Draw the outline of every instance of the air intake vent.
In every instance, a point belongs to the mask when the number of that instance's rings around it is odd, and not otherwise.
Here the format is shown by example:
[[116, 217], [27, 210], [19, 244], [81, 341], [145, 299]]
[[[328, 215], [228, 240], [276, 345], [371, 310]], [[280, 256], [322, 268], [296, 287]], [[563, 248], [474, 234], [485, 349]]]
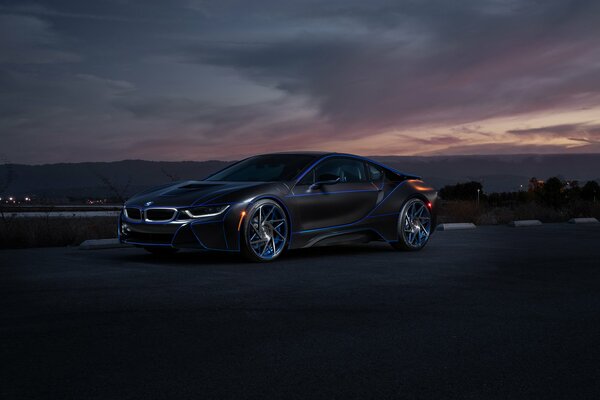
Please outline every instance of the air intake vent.
[[177, 210], [171, 209], [162, 209], [156, 208], [154, 209], [149, 209], [145, 211], [146, 220], [152, 222], [169, 221], [173, 219]]
[[134, 220], [140, 220], [142, 219], [142, 215], [141, 210], [140, 210], [136, 208], [126, 208], [125, 210], [125, 214], [127, 218]]
[[199, 184], [189, 184], [179, 187], [181, 189], [201, 189], [214, 186], [215, 185]]

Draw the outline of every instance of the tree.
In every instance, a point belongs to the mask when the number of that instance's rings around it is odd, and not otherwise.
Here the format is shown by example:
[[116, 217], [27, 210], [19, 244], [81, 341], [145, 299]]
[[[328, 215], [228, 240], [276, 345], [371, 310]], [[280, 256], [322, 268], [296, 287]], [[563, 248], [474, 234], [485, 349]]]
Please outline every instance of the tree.
[[92, 173], [100, 180], [105, 187], [114, 197], [118, 203], [123, 204], [127, 198], [127, 197], [131, 183], [131, 176], [128, 177], [126, 184], [122, 186], [118, 186], [115, 181], [100, 173], [92, 169]]
[[161, 172], [172, 181], [175, 182], [175, 181], [179, 181], [180, 179], [178, 175], [174, 173], [172, 173], [168, 171], [164, 168], [161, 168]]
[[[0, 198], [3, 198], [7, 189], [9, 188], [13, 180], [14, 175], [13, 170], [13, 165], [8, 163], [7, 159], [0, 153], [0, 168], [5, 171], [0, 175]], [[5, 222], [5, 217], [3, 208], [4, 202], [0, 200], [0, 218]]]
[[562, 192], [563, 184], [560, 179], [556, 177], [552, 177], [545, 182], [541, 192], [543, 202], [554, 207], [559, 207], [561, 204], [564, 196]]
[[564, 197], [566, 198], [567, 202], [574, 201], [580, 199], [581, 193], [581, 189], [577, 180], [571, 180], [573, 181], [568, 181], [565, 183], [564, 190]]
[[536, 192], [540, 191], [543, 186], [544, 182], [540, 180], [535, 177], [533, 177], [529, 180], [529, 184], [528, 191], [531, 192]]
[[446, 200], [476, 200], [478, 191], [483, 195], [483, 188], [481, 182], [472, 181], [465, 183], [458, 183], [454, 185], [448, 185], [443, 187], [439, 192], [440, 197]]
[[582, 187], [581, 192], [581, 198], [585, 200], [592, 201], [597, 201], [600, 197], [600, 185], [595, 181], [589, 181]]

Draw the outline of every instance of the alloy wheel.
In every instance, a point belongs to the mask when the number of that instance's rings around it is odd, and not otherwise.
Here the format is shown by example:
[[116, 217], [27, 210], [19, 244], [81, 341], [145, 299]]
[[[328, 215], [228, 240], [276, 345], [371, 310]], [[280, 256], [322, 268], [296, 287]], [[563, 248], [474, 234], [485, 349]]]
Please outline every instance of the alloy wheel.
[[406, 245], [410, 248], [414, 249], [418, 249], [424, 246], [428, 241], [431, 231], [431, 214], [429, 209], [425, 203], [418, 199], [411, 200], [405, 205], [404, 210], [401, 214], [400, 228], [402, 236]]
[[285, 214], [279, 205], [271, 202], [267, 202], [259, 205], [253, 210], [248, 223], [248, 227], [246, 231], [248, 246], [255, 256], [262, 260], [270, 260], [275, 258], [282, 252], [286, 245], [288, 234], [288, 225]]

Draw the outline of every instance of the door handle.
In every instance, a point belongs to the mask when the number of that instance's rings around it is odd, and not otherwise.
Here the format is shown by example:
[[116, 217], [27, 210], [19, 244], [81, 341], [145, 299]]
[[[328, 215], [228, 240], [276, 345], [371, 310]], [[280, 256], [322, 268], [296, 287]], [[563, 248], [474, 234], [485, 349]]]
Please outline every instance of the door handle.
[[380, 187], [379, 187], [372, 182], [370, 182], [372, 186], [373, 185], [378, 192], [381, 192], [383, 189], [383, 185]]

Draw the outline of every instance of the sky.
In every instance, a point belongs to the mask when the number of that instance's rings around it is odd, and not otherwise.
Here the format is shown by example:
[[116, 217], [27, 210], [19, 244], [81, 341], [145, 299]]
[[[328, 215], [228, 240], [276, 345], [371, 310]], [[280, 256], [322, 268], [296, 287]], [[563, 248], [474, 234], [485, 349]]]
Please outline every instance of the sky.
[[287, 1], [277, 0], [198, 0], [0, 1], [0, 162], [31, 164], [132, 159], [165, 160], [237, 159], [253, 154], [277, 151], [312, 150], [348, 152], [366, 155], [432, 155], [548, 153], [600, 153], [600, 2], [591, 0], [431, 0], [320, 0]]

